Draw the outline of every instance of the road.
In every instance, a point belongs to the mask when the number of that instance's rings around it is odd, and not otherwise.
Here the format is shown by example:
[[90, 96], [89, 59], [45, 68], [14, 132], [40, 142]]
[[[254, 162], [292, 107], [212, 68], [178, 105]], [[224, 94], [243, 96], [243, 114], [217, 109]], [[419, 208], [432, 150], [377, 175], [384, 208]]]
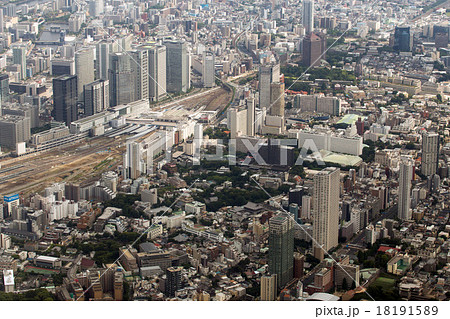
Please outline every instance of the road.
[[[344, 253], [344, 252], [349, 249], [345, 247], [348, 245], [352, 245], [364, 247], [364, 242], [365, 232], [361, 231], [358, 235], [355, 236], [350, 240], [343, 244], [341, 248], [336, 251], [336, 255], [340, 255]], [[394, 218], [397, 213], [398, 209], [398, 205], [394, 203], [394, 205], [390, 207], [387, 211], [381, 214], [373, 220], [370, 222], [374, 224], [384, 219], [390, 219]], [[309, 284], [313, 283], [314, 279], [314, 275], [321, 269], [320, 264], [319, 264], [309, 272], [302, 280], [304, 287], [308, 286]]]

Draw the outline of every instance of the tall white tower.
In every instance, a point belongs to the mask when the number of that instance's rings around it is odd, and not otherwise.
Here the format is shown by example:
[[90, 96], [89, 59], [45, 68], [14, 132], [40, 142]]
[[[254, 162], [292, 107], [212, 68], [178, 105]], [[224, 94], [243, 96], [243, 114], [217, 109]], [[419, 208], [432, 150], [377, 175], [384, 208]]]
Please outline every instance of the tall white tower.
[[408, 157], [402, 157], [400, 165], [399, 176], [398, 202], [398, 218], [401, 220], [407, 220], [411, 219], [411, 210], [410, 212], [411, 198], [410, 194], [411, 192], [411, 183], [412, 179], [413, 171], [412, 159]]
[[340, 168], [330, 167], [324, 169], [314, 176], [314, 183], [313, 210], [314, 214], [313, 237], [317, 242], [313, 244], [315, 248], [322, 247], [326, 252], [338, 245], [339, 217], [340, 176]]
[[431, 175], [436, 174], [437, 170], [438, 161], [439, 145], [439, 134], [430, 132], [426, 132], [422, 134], [422, 154], [421, 171], [426, 177]]

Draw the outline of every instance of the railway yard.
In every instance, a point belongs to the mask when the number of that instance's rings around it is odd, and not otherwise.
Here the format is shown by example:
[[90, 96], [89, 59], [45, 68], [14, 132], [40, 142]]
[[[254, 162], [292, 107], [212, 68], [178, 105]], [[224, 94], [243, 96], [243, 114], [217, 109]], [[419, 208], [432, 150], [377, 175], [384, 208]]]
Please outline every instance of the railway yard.
[[87, 183], [94, 180], [100, 176], [103, 172], [111, 169], [122, 163], [122, 155], [125, 149], [123, 145], [125, 137], [113, 138], [100, 137], [78, 143], [63, 146], [46, 152], [38, 153], [16, 158], [4, 158], [0, 160], [0, 194], [21, 193], [24, 195], [34, 192], [38, 192], [53, 183], [62, 181], [78, 183]]

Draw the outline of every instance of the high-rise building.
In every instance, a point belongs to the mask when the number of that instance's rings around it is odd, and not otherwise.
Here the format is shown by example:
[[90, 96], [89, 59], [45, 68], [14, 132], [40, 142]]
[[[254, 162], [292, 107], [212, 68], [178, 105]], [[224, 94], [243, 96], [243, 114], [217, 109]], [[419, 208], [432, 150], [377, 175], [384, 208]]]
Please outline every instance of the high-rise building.
[[0, 9], [0, 33], [3, 33], [4, 31], [4, 22], [3, 9]]
[[21, 65], [20, 66], [20, 80], [24, 80], [26, 77], [26, 59], [27, 49], [25, 45], [21, 45], [13, 47], [13, 64]]
[[166, 78], [167, 82], [166, 87], [168, 92], [178, 93], [179, 92], [187, 92], [190, 87], [190, 64], [189, 57], [187, 49], [187, 44], [183, 41], [170, 40], [163, 43], [166, 47]]
[[17, 143], [29, 141], [31, 134], [30, 118], [21, 116], [13, 115], [5, 115], [0, 117], [0, 147], [7, 147], [12, 149], [16, 148]]
[[175, 292], [181, 288], [181, 272], [183, 268], [184, 267], [168, 267], [166, 271], [166, 278], [167, 276], [165, 287], [165, 292], [166, 296], [170, 297], [174, 297], [175, 296]]
[[78, 94], [78, 100], [81, 101], [84, 99], [84, 85], [88, 84], [93, 82], [95, 78], [94, 59], [94, 52], [93, 48], [83, 48], [75, 52], [75, 73], [77, 76], [78, 84], [77, 82]]
[[271, 92], [270, 97], [270, 104], [269, 113], [270, 115], [284, 117], [285, 109], [285, 97], [284, 99], [285, 91], [285, 84], [280, 82], [276, 82], [271, 84], [270, 89]]
[[149, 72], [148, 68], [149, 64], [148, 59], [148, 50], [141, 48], [137, 50], [131, 51], [128, 52], [130, 56], [131, 64], [131, 71], [134, 78], [135, 98], [137, 100], [145, 99], [149, 99]]
[[430, 132], [426, 132], [422, 134], [422, 152], [421, 173], [426, 176], [429, 176], [437, 173], [439, 152], [439, 134]]
[[265, 275], [261, 277], [260, 291], [261, 297], [261, 301], [275, 301], [277, 297], [277, 278], [276, 274], [271, 274], [273, 275]]
[[77, 99], [77, 75], [64, 75], [57, 78], [53, 79], [53, 99], [54, 103], [53, 110], [55, 120], [59, 122], [65, 122], [69, 126], [71, 122], [78, 120]]
[[204, 51], [203, 55], [202, 72], [202, 82], [204, 87], [209, 88], [213, 87], [215, 84], [215, 62], [214, 53], [210, 51]]
[[303, 39], [303, 53], [302, 64], [307, 67], [312, 67], [320, 65], [321, 59], [325, 59], [326, 43], [326, 37], [324, 34], [310, 33]]
[[167, 95], [166, 88], [166, 47], [164, 46], [158, 45], [147, 48], [149, 53], [148, 57], [149, 63], [148, 67], [149, 75], [149, 96], [150, 100], [154, 102], [158, 101]]
[[413, 35], [411, 32], [411, 28], [409, 27], [395, 27], [394, 38], [394, 44], [393, 49], [402, 52], [411, 52], [413, 47]]
[[104, 4], [103, 0], [90, 0], [89, 3], [89, 15], [92, 17], [96, 17], [103, 13], [104, 9]]
[[401, 220], [407, 220], [411, 219], [411, 213], [410, 209], [411, 201], [411, 194], [410, 196], [412, 182], [413, 172], [413, 168], [412, 159], [407, 157], [402, 157], [400, 165], [399, 176], [398, 202], [398, 218]]
[[259, 69], [259, 85], [258, 89], [259, 93], [259, 107], [262, 108], [264, 107], [269, 108], [271, 101], [271, 84], [275, 82], [280, 82], [280, 64], [276, 64], [271, 66], [261, 66]]
[[314, 193], [313, 198], [314, 218], [313, 229], [314, 247], [328, 251], [338, 245], [339, 227], [339, 206], [340, 184], [340, 168], [328, 167], [317, 173], [314, 177]]
[[110, 58], [110, 54], [117, 52], [117, 43], [110, 41], [104, 41], [97, 44], [96, 53], [96, 79], [108, 80], [108, 71], [110, 64], [109, 60]]
[[85, 109], [84, 115], [89, 116], [101, 112], [109, 108], [110, 103], [109, 94], [109, 80], [98, 80], [84, 86], [84, 111]]
[[280, 288], [285, 286], [293, 277], [293, 264], [294, 242], [294, 219], [287, 213], [281, 213], [269, 219], [269, 258], [268, 262], [269, 266], [269, 273], [277, 275], [277, 286]]
[[1, 108], [2, 103], [7, 102], [9, 99], [9, 76], [6, 74], [1, 74], [0, 77], [0, 110]]
[[305, 29], [305, 33], [307, 34], [314, 31], [314, 0], [305, 0], [303, 3], [302, 19], [302, 23]]
[[247, 132], [246, 132], [248, 136], [254, 136], [255, 134], [255, 127], [256, 115], [255, 102], [254, 98], [249, 98], [246, 100], [247, 108]]
[[133, 70], [130, 57], [127, 53], [119, 52], [110, 55], [109, 81], [110, 89], [110, 105], [113, 106], [130, 103], [131, 102], [136, 101], [135, 88], [135, 75], [133, 74]]

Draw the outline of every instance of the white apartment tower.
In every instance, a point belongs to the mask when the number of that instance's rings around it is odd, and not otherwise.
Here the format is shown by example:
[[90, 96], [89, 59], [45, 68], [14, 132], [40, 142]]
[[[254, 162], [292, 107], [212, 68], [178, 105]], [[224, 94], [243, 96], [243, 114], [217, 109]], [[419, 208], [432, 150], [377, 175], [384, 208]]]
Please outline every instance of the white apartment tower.
[[209, 88], [213, 87], [215, 84], [215, 60], [213, 52], [209, 51], [205, 51], [203, 54], [202, 73], [202, 82], [204, 87]]
[[423, 175], [428, 176], [436, 174], [437, 170], [439, 150], [439, 134], [430, 132], [426, 132], [422, 134], [422, 154], [421, 171]]
[[328, 167], [317, 173], [314, 177], [313, 216], [314, 214], [313, 237], [315, 240], [314, 247], [317, 248], [322, 247], [326, 252], [338, 245], [339, 219], [339, 206], [340, 184], [340, 168]]
[[411, 203], [411, 188], [413, 173], [413, 168], [412, 159], [408, 157], [402, 157], [400, 165], [399, 176], [398, 202], [398, 218], [401, 220], [407, 220], [411, 219], [411, 211], [410, 207]]

